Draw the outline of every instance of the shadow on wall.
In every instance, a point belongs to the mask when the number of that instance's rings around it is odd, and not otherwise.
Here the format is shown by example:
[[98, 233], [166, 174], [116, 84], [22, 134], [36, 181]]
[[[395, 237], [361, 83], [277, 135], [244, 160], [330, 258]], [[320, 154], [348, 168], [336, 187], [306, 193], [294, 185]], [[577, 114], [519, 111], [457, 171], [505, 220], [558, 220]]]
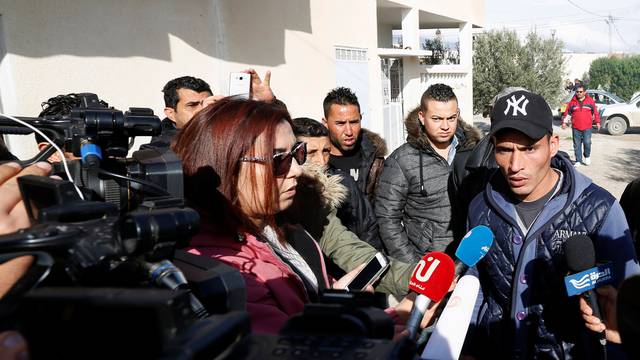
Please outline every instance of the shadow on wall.
[[[81, 56], [130, 57], [136, 56], [171, 61], [170, 37], [175, 37], [204, 54], [223, 60], [267, 66], [275, 66], [285, 62], [284, 50], [285, 30], [301, 31], [311, 33], [310, 0], [273, 0], [265, 1], [243, 0], [205, 0], [177, 1], [163, 0], [107, 1], [95, 0], [76, 2], [39, 1], [29, 0], [15, 2], [8, 0], [0, 0], [0, 8], [4, 16], [8, 53], [35, 58], [64, 54]], [[4, 57], [5, 53], [0, 53], [0, 61]]]
[[609, 161], [614, 164], [612, 167], [613, 170], [607, 177], [612, 180], [627, 183], [635, 179], [640, 177], [640, 167], [638, 164], [638, 159], [640, 159], [640, 150], [632, 148], [629, 148], [622, 150], [622, 154], [612, 157]]

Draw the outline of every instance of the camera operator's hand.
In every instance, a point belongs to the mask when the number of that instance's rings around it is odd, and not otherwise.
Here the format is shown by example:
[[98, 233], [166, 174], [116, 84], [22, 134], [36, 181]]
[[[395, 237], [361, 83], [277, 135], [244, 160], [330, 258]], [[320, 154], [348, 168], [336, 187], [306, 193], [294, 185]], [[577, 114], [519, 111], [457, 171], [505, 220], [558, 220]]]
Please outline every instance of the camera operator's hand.
[[29, 358], [26, 340], [17, 332], [13, 331], [6, 331], [1, 333], [0, 334], [0, 359], [14, 359], [25, 360]]
[[244, 72], [251, 75], [251, 90], [250, 99], [267, 102], [272, 102], [275, 100], [275, 96], [270, 86], [271, 71], [267, 70], [264, 77], [264, 82], [260, 77], [257, 72], [253, 69], [248, 69], [242, 72]]
[[21, 195], [16, 178], [26, 175], [32, 175], [47, 176], [51, 170], [51, 165], [46, 162], [40, 162], [23, 169], [16, 163], [8, 163], [0, 165], [0, 235], [14, 232], [20, 229], [29, 227], [30, 223]]
[[[17, 181], [18, 176], [32, 175], [47, 176], [51, 170], [51, 165], [46, 162], [40, 162], [23, 169], [16, 163], [8, 163], [0, 165], [0, 235], [11, 233], [31, 225], [23, 202]], [[24, 275], [34, 260], [32, 256], [22, 256], [10, 260], [0, 265], [0, 299]], [[26, 341], [20, 334], [14, 331], [0, 332], [0, 359], [29, 359]]]

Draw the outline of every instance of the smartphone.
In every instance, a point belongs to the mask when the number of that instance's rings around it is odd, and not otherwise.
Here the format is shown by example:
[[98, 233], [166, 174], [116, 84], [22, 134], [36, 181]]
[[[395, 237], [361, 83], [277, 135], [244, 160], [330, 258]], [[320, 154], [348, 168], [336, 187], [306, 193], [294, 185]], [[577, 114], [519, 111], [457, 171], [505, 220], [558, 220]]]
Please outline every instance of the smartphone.
[[240, 72], [231, 72], [229, 80], [229, 96], [237, 96], [245, 99], [249, 99], [251, 78], [251, 75], [246, 73]]
[[347, 291], [360, 291], [378, 280], [388, 268], [390, 264], [385, 255], [380, 252], [378, 252], [366, 265], [345, 288]]

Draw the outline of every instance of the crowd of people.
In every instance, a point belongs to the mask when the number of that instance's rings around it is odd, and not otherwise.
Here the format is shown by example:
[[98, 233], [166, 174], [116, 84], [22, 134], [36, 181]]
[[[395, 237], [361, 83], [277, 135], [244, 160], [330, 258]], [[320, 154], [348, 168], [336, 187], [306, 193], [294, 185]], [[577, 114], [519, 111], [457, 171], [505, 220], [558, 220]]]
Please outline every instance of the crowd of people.
[[[438, 250], [453, 255], [466, 231], [481, 224], [491, 228], [496, 240], [485, 258], [467, 272], [480, 280], [481, 289], [463, 353], [468, 359], [577, 359], [600, 358], [593, 350], [598, 341], [589, 332], [605, 330], [611, 342], [621, 342], [611, 319], [612, 306], [604, 306], [602, 320], [593, 316], [593, 310], [583, 299], [567, 297], [563, 280], [568, 273], [563, 246], [568, 237], [582, 233], [592, 240], [598, 263], [611, 263], [614, 285], [601, 291], [603, 300], [609, 299], [624, 280], [640, 272], [633, 239], [638, 229], [630, 229], [626, 219], [636, 228], [638, 212], [627, 214], [612, 195], [575, 169], [567, 154], [559, 151], [559, 137], [553, 134], [551, 109], [543, 97], [521, 88], [509, 88], [495, 96], [489, 133], [485, 135], [462, 119], [457, 98], [451, 86], [436, 83], [424, 91], [419, 105], [406, 117], [407, 141], [388, 156], [384, 138], [362, 127], [362, 111], [355, 93], [346, 87], [329, 90], [322, 105], [324, 116], [320, 121], [305, 117], [291, 118], [284, 101], [276, 98], [270, 86], [270, 72], [263, 79], [253, 70], [246, 71], [251, 77], [250, 99], [215, 95], [206, 81], [188, 76], [169, 81], [163, 90], [165, 105], [162, 134], [153, 138], [147, 147], [172, 149], [182, 161], [186, 204], [200, 213], [200, 229], [187, 248], [190, 253], [217, 259], [240, 270], [247, 288], [247, 307], [254, 333], [277, 333], [291, 316], [301, 312], [305, 304], [316, 301], [324, 289], [343, 289], [379, 250], [388, 256], [391, 266], [381, 279], [365, 290], [387, 293], [400, 301], [384, 310], [395, 320], [398, 338], [406, 335], [404, 328], [416, 294], [409, 293], [409, 281], [416, 264], [425, 253]], [[45, 176], [52, 167], [46, 162], [21, 170], [15, 162], [0, 165], [1, 230], [4, 234], [29, 226], [15, 179], [30, 172]], [[579, 85], [567, 111], [571, 115], [577, 164], [589, 164], [591, 119], [599, 113], [585, 98], [585, 85]], [[32, 260], [28, 255], [0, 265], [2, 273], [21, 274]], [[10, 277], [0, 277], [0, 297], [16, 280]], [[422, 318], [422, 328], [434, 321], [435, 304]], [[10, 355], [27, 352], [24, 342], [14, 341]], [[629, 192], [630, 204], [640, 201], [636, 185]]]

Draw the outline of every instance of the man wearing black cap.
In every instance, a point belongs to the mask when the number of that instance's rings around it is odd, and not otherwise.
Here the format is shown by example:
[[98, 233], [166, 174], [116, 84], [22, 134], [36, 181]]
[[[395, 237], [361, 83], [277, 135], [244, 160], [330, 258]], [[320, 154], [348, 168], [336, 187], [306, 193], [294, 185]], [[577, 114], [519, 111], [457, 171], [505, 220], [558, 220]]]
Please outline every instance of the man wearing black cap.
[[552, 115], [549, 106], [541, 96], [525, 91], [517, 91], [498, 99], [491, 113], [491, 134], [498, 169], [492, 174], [485, 190], [470, 203], [468, 220], [469, 228], [479, 225], [489, 226], [495, 235], [495, 242], [488, 254], [469, 272], [480, 279], [481, 289], [477, 320], [465, 352], [478, 358], [505, 359], [531, 358], [570, 359], [585, 359], [600, 358], [597, 340], [589, 334], [581, 317], [577, 298], [567, 296], [563, 280], [568, 271], [564, 258], [564, 242], [572, 235], [581, 234], [589, 236], [594, 243], [597, 263], [611, 262], [614, 287], [624, 279], [640, 271], [622, 209], [614, 197], [585, 176], [575, 171], [569, 159], [558, 154], [559, 138], [552, 132]]

